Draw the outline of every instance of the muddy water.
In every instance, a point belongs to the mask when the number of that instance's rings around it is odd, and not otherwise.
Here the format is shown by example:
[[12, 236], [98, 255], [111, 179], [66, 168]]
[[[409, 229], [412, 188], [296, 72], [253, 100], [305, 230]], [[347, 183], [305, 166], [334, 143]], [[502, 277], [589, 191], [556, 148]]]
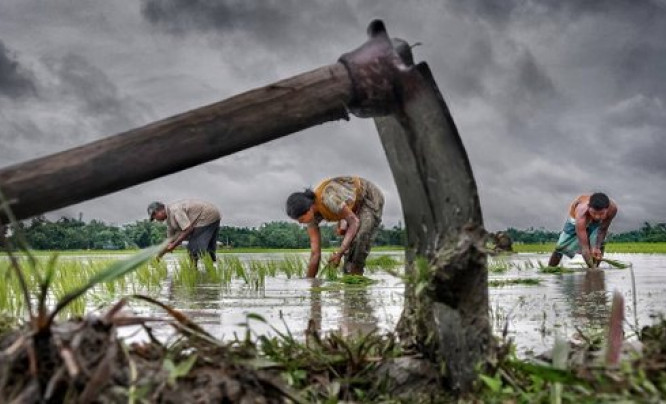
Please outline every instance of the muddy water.
[[[575, 337], [577, 328], [586, 332], [604, 327], [608, 315], [612, 293], [617, 290], [625, 299], [625, 330], [629, 335], [635, 329], [652, 323], [652, 317], [666, 309], [666, 255], [634, 254], [629, 255], [607, 254], [609, 258], [633, 263], [633, 271], [607, 268], [602, 271], [590, 272], [581, 271], [567, 274], [540, 274], [534, 263], [547, 261], [547, 255], [517, 254], [501, 259], [509, 264], [509, 270], [500, 274], [490, 273], [490, 279], [539, 278], [542, 284], [535, 286], [509, 286], [490, 288], [490, 315], [494, 330], [499, 335], [507, 325], [508, 336], [514, 339], [520, 353], [542, 352], [550, 348], [556, 335]], [[239, 280], [227, 287], [202, 283], [193, 288], [177, 287], [167, 282], [158, 298], [183, 311], [212, 334], [222, 339], [232, 339], [236, 335], [243, 336], [246, 331], [246, 314], [253, 313], [262, 316], [267, 323], [250, 319], [250, 328], [255, 334], [276, 334], [275, 328], [280, 332], [289, 332], [300, 339], [309, 322], [322, 331], [339, 331], [346, 335], [358, 332], [367, 332], [373, 329], [392, 330], [399, 319], [402, 310], [404, 286], [400, 279], [378, 271], [369, 275], [377, 283], [367, 286], [336, 286], [323, 280], [289, 279], [285, 277], [267, 278], [265, 288], [253, 291]], [[246, 254], [238, 256], [243, 260], [278, 259], [280, 254]], [[159, 312], [149, 307], [139, 307], [138, 314], [160, 316]], [[166, 339], [171, 331], [164, 327], [156, 327], [154, 333]], [[136, 338], [142, 338], [136, 329], [127, 329], [123, 332]], [[393, 254], [398, 259], [402, 254]]]
[[[625, 333], [629, 337], [642, 327], [653, 323], [653, 318], [666, 310], [666, 255], [638, 254], [607, 254], [607, 258], [632, 263], [632, 269], [614, 269], [606, 267], [600, 271], [581, 271], [565, 274], [539, 274], [537, 269], [512, 269], [500, 275], [490, 275], [490, 279], [533, 277], [541, 279], [541, 284], [537, 286], [515, 286], [490, 289], [491, 311], [495, 329], [499, 332], [508, 322], [508, 335], [515, 340], [520, 352], [542, 352], [552, 347], [554, 336], [559, 335], [576, 339], [580, 330], [586, 335], [594, 334], [606, 326], [613, 293], [617, 291], [624, 297], [625, 309]], [[511, 259], [518, 266], [530, 261], [547, 262], [547, 255], [519, 254]]]

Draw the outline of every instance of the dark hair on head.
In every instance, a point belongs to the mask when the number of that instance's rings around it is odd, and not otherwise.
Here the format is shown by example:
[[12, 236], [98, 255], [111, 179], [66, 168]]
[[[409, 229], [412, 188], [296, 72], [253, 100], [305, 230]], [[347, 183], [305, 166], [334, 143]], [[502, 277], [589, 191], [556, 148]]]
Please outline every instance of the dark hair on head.
[[314, 203], [315, 198], [315, 194], [312, 190], [308, 188], [303, 192], [297, 192], [293, 193], [287, 198], [286, 205], [286, 212], [289, 217], [296, 220], [301, 216], [307, 212]]
[[165, 205], [161, 202], [157, 201], [154, 201], [149, 204], [147, 208], [147, 212], [151, 217], [156, 211], [165, 209]]
[[592, 194], [589, 201], [589, 206], [596, 210], [600, 210], [608, 208], [610, 205], [610, 201], [607, 195], [603, 193], [598, 192]]

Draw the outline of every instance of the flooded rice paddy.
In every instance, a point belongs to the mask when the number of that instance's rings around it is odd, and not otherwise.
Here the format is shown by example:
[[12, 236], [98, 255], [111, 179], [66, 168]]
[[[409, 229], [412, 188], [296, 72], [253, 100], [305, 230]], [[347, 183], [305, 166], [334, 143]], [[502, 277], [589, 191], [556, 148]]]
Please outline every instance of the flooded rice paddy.
[[[308, 254], [280, 253], [252, 254], [220, 254], [219, 265], [233, 264], [236, 269], [214, 273], [201, 268], [197, 271], [180, 267], [178, 259], [170, 258], [158, 269], [144, 267], [119, 285], [102, 287], [90, 292], [83, 304], [86, 310], [107, 306], [127, 293], [144, 293], [180, 310], [213, 335], [223, 339], [243, 338], [248, 328], [257, 334], [274, 334], [278, 332], [289, 332], [301, 338], [309, 324], [325, 332], [338, 331], [346, 335], [374, 330], [387, 331], [394, 328], [402, 312], [404, 285], [401, 279], [386, 272], [385, 266], [403, 261], [403, 254], [398, 252], [373, 253], [374, 259], [385, 258], [383, 266], [377, 266], [366, 275], [375, 282], [369, 285], [348, 285], [334, 280], [301, 278]], [[516, 254], [489, 259], [489, 274], [490, 316], [495, 333], [499, 335], [506, 329], [508, 336], [514, 339], [520, 354], [539, 353], [550, 349], [556, 335], [574, 339], [603, 329], [609, 312], [612, 293], [617, 290], [625, 299], [625, 331], [629, 337], [640, 327], [652, 324], [654, 317], [666, 310], [666, 254], [607, 254], [608, 258], [632, 264], [630, 269], [614, 269], [605, 264], [602, 271], [577, 270], [570, 273], [554, 274], [541, 273], [540, 266], [549, 258], [543, 254]], [[134, 302], [129, 309], [136, 315], [168, 319], [163, 310], [150, 305]], [[151, 325], [153, 334], [159, 338], [168, 338], [172, 330], [168, 326], [156, 321]], [[142, 328], [125, 327], [121, 334], [130, 339], [144, 339], [146, 335]], [[90, 262], [101, 258], [64, 256], [60, 260], [83, 260]], [[577, 268], [580, 263], [565, 261], [567, 267]], [[267, 321], [261, 321], [247, 314], [256, 314]]]

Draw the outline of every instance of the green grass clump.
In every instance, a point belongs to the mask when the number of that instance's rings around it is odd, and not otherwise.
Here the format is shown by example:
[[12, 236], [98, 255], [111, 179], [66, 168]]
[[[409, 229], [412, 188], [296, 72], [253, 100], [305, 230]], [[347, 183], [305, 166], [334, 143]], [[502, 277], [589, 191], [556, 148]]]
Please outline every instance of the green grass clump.
[[402, 260], [399, 260], [389, 255], [381, 255], [376, 257], [370, 256], [366, 261], [366, 268], [371, 269], [390, 269], [403, 264]]
[[377, 281], [362, 275], [357, 275], [345, 274], [340, 278], [340, 282], [347, 285], [363, 285], [363, 286], [372, 284], [377, 282]]
[[546, 266], [539, 268], [539, 273], [551, 274], [555, 274], [572, 273], [576, 271], [576, 269], [572, 268], [557, 266], [554, 267], [550, 266]]
[[491, 273], [503, 273], [511, 269], [513, 269], [521, 271], [525, 270], [529, 270], [545, 266], [546, 265], [537, 260], [533, 260], [529, 259], [524, 261], [518, 261], [518, 262], [505, 259], [505, 258], [494, 257], [489, 260], [488, 265], [488, 271]]
[[[56, 254], [49, 257], [43, 255], [33, 256], [24, 253], [16, 256], [18, 265], [26, 269], [24, 276], [27, 288], [35, 294], [39, 289], [38, 274], [45, 273], [47, 268], [51, 268], [48, 292], [45, 297], [47, 306], [67, 296], [69, 292], [83, 286], [87, 280], [92, 278], [114, 264], [119, 261], [111, 255], [100, 257], [85, 257], [81, 259], [75, 259], [69, 256], [61, 257]], [[125, 276], [98, 282], [91, 289], [92, 293], [78, 297], [61, 310], [65, 316], [83, 315], [88, 306], [106, 303], [125, 293], [145, 293], [152, 294], [161, 288], [161, 284], [167, 278], [167, 268], [164, 262], [159, 263], [153, 260], [147, 263], [142, 264], [133, 272]], [[10, 268], [10, 260], [0, 260], [0, 278], [5, 282], [0, 289], [0, 311], [11, 316], [21, 316], [25, 307], [24, 298], [19, 291], [21, 290], [18, 280]]]
[[[355, 275], [347, 274], [340, 276], [336, 274], [333, 279], [326, 279], [330, 281], [324, 286], [311, 287], [311, 290], [315, 292], [330, 291], [336, 290], [340, 290], [351, 287], [361, 287], [370, 285], [376, 283], [377, 281], [362, 275]], [[337, 274], [338, 269], [333, 267]]]
[[630, 263], [626, 263], [621, 261], [609, 259], [608, 258], [604, 258], [600, 260], [607, 263], [613, 267], [617, 269], [625, 269], [630, 267], [631, 265]]
[[287, 255], [281, 263], [281, 268], [289, 280], [293, 276], [299, 277], [303, 277], [305, 273], [306, 266], [305, 260], [301, 256], [294, 254], [290, 254], [292, 255]]
[[319, 271], [318, 275], [329, 281], [334, 281], [338, 279], [339, 273], [339, 268], [333, 265], [329, 265], [327, 264]]
[[489, 260], [488, 265], [488, 271], [492, 273], [503, 273], [507, 271], [511, 268], [511, 262], [507, 260], [503, 259], [498, 259], [497, 258]]
[[490, 287], [500, 287], [514, 285], [526, 285], [530, 286], [535, 285], [540, 285], [541, 280], [534, 278], [523, 278], [519, 279], [511, 279], [493, 280], [489, 280], [488, 285]]

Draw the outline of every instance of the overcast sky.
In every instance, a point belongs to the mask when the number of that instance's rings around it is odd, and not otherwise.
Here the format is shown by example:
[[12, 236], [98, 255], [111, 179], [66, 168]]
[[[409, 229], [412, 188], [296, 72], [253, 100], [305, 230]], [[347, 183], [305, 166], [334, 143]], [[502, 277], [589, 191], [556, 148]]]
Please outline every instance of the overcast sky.
[[[0, 167], [60, 151], [235, 95], [336, 61], [339, 56], [364, 42], [366, 25], [374, 18], [384, 19], [390, 35], [423, 44], [413, 49], [417, 61], [427, 61], [451, 110], [469, 156], [479, 190], [486, 227], [491, 230], [534, 227], [560, 229], [570, 200], [582, 192], [603, 191], [617, 201], [621, 210], [611, 230], [636, 229], [643, 221], [666, 222], [666, 0], [394, 1], [294, 1], [152, 0], [128, 1], [76, 0], [1, 0], [0, 5]], [[255, 226], [271, 220], [286, 220], [284, 201], [290, 193], [315, 184], [323, 177], [355, 173], [373, 181], [386, 193], [385, 223], [390, 226], [402, 220], [399, 198], [372, 120], [353, 118], [348, 122], [329, 123], [169, 176], [53, 213], [51, 217], [83, 214], [84, 219], [98, 218], [118, 224], [144, 218], [146, 205], [153, 200], [171, 201], [192, 196], [217, 203], [223, 213], [223, 225]]]

